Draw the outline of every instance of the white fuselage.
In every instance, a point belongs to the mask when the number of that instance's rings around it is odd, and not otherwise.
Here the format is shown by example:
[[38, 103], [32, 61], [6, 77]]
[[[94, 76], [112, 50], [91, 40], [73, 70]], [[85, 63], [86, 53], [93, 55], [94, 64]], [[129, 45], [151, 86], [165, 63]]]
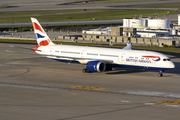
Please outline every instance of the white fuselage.
[[151, 69], [155, 69], [159, 70], [159, 72], [158, 76], [162, 77], [163, 75], [162, 73], [164, 70], [173, 69], [175, 66], [171, 60], [166, 56], [160, 53], [156, 52], [145, 51], [135, 50], [131, 50], [131, 45], [127, 43], [127, 46], [122, 49], [112, 48], [106, 48], [82, 46], [62, 45], [57, 45], [52, 42], [40, 24], [36, 18], [31, 18], [31, 19], [36, 37], [38, 46], [36, 47], [30, 48], [37, 53], [45, 56], [59, 61], [71, 63], [72, 62], [80, 63], [85, 65], [85, 68], [82, 69], [82, 72], [86, 73], [91, 72], [99, 72], [108, 71], [112, 70], [113, 67], [128, 67], [132, 68]]
[[77, 61], [78, 62], [82, 64], [86, 64], [88, 62], [92, 60], [97, 60], [105, 62], [107, 64], [114, 64], [119, 65], [122, 67], [131, 67], [147, 69], [153, 69], [164, 70], [171, 69], [175, 67], [174, 64], [167, 56], [157, 52], [146, 51], [134, 50], [126, 50], [114, 48], [108, 48], [94, 47], [82, 46], [62, 45], [50, 45], [46, 46], [41, 46], [37, 49], [42, 51], [41, 52], [37, 51], [35, 51], [39, 54], [45, 55], [45, 56], [53, 58], [57, 60], [63, 61], [66, 60], [69, 62]]

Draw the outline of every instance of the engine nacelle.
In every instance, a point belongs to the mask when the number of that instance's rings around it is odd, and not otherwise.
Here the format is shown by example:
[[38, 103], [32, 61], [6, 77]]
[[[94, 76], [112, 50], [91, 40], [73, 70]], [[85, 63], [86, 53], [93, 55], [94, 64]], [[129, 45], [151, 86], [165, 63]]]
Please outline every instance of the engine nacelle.
[[91, 72], [103, 72], [105, 69], [106, 68], [106, 64], [104, 62], [98, 61], [89, 61], [86, 65], [86, 69]]

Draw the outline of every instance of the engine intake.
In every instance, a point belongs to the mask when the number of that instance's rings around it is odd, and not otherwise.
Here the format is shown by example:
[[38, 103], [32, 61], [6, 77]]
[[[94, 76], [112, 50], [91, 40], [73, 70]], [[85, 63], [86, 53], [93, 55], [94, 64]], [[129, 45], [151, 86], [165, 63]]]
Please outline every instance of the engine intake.
[[104, 62], [98, 61], [89, 61], [86, 65], [86, 69], [91, 72], [103, 72], [105, 69], [106, 68], [106, 64]]

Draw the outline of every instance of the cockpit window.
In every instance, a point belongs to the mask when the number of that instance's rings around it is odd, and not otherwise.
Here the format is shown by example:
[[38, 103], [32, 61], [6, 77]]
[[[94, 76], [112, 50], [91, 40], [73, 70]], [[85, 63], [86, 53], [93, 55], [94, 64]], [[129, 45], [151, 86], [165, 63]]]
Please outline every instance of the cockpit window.
[[164, 58], [163, 61], [172, 61], [170, 59], [166, 58]]

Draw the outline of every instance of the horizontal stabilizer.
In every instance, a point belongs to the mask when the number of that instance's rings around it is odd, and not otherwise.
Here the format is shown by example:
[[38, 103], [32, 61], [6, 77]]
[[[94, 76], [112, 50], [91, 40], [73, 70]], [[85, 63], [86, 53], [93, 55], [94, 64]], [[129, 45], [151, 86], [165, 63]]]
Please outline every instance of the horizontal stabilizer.
[[6, 50], [6, 52], [16, 53], [27, 54], [35, 55], [39, 55], [40, 54], [32, 53], [22, 52], [16, 51]]
[[10, 45], [10, 47], [15, 47], [20, 48], [27, 49], [35, 51], [42, 51], [40, 50], [39, 50], [27, 47], [16, 46]]

